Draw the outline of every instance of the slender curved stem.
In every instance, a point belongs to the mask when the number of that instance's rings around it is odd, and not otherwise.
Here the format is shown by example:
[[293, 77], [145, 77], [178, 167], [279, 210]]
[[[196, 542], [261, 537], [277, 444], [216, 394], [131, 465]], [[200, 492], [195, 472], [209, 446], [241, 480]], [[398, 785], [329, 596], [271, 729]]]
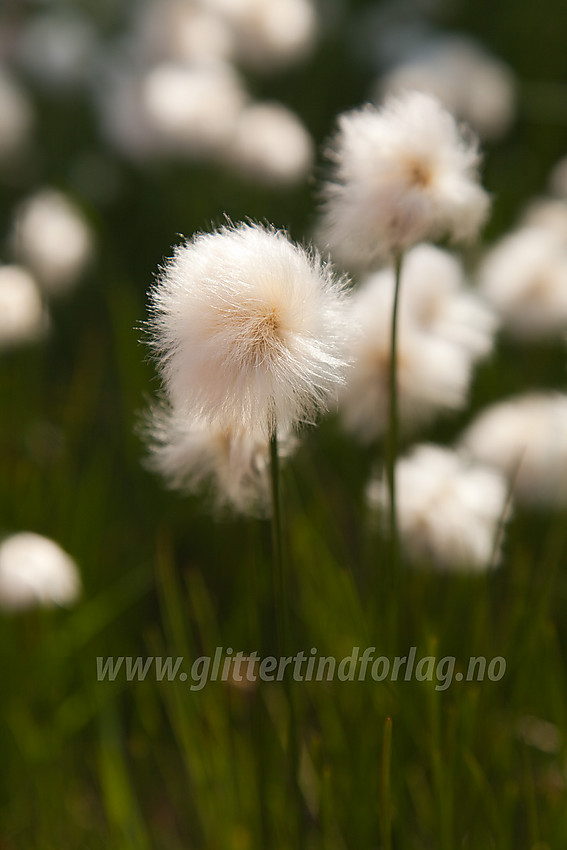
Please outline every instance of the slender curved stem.
[[[277, 431], [273, 431], [270, 441], [270, 472], [272, 503], [272, 533], [274, 577], [274, 598], [276, 613], [278, 651], [280, 656], [289, 656], [292, 652], [290, 641], [289, 614], [289, 598], [283, 553], [283, 548]], [[295, 847], [301, 850], [306, 846], [303, 828], [303, 804], [299, 778], [300, 762], [300, 742], [292, 683], [285, 676], [284, 687], [289, 709], [287, 763], [287, 768], [296, 818]]]
[[397, 573], [399, 567], [399, 538], [396, 507], [396, 491], [395, 468], [398, 450], [399, 415], [398, 408], [397, 357], [397, 338], [398, 308], [403, 255], [400, 251], [395, 258], [395, 285], [392, 315], [389, 379], [389, 422], [387, 460], [387, 472], [390, 500], [390, 534], [391, 556], [391, 569]]
[[284, 571], [280, 491], [278, 445], [277, 433], [275, 429], [270, 439], [270, 472], [272, 507], [272, 517], [271, 521], [272, 531], [273, 568], [274, 594], [278, 648], [280, 655], [284, 655], [288, 648], [289, 633], [288, 624], [288, 603], [286, 581]]

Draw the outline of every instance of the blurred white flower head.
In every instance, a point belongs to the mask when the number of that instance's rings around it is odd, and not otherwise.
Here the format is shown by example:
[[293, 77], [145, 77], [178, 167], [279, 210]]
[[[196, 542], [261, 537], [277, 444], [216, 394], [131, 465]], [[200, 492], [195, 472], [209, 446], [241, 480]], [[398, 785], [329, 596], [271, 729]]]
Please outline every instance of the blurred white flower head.
[[479, 283], [481, 292], [501, 318], [503, 328], [511, 335], [520, 338], [531, 339], [563, 333], [567, 328], [567, 243], [555, 229], [540, 227], [524, 227], [501, 240], [487, 255], [479, 270]]
[[155, 351], [169, 401], [180, 414], [197, 416], [222, 429], [243, 431], [266, 438], [275, 428], [282, 433], [298, 422], [309, 420], [318, 410], [325, 407], [342, 382], [346, 365], [344, 347], [349, 330], [343, 281], [335, 278], [331, 267], [314, 254], [290, 242], [285, 233], [255, 224], [228, 225], [210, 234], [199, 234], [177, 248], [150, 294], [150, 344]]
[[567, 203], [565, 199], [539, 197], [530, 202], [525, 209], [521, 219], [521, 227], [529, 227], [542, 228], [556, 233], [563, 241], [567, 246]]
[[[149, 446], [150, 454], [147, 466], [164, 478], [169, 488], [188, 492], [205, 491], [210, 488], [213, 501], [218, 509], [228, 508], [239, 513], [266, 515], [271, 511], [268, 447], [266, 440], [257, 438], [242, 430], [224, 430], [201, 419], [179, 414], [165, 403], [156, 406], [149, 411], [144, 424], [143, 435]], [[293, 440], [278, 440], [278, 454], [280, 458], [289, 454]]]
[[0, 607], [6, 610], [22, 610], [38, 606], [50, 607], [67, 605], [75, 602], [80, 593], [81, 587], [77, 566], [71, 557], [54, 541], [31, 532], [24, 532], [7, 537], [0, 545]]
[[445, 107], [458, 118], [465, 121], [484, 139], [498, 138], [509, 128], [515, 113], [516, 90], [513, 72], [504, 62], [488, 54], [483, 47], [471, 39], [458, 36], [450, 36], [443, 38], [437, 38], [417, 47], [399, 64], [380, 80], [377, 87], [379, 96], [398, 95], [410, 90], [426, 92], [437, 97]]
[[314, 158], [314, 146], [311, 136], [295, 114], [281, 104], [275, 103], [258, 103], [247, 106], [240, 115], [236, 125], [235, 134], [229, 149], [230, 160], [238, 170], [257, 180], [271, 184], [282, 185], [294, 184], [306, 178]]
[[143, 77], [139, 70], [120, 58], [108, 56], [103, 64], [100, 79], [100, 84], [95, 91], [96, 102], [100, 115], [101, 130], [107, 141], [123, 154], [134, 159], [144, 160], [155, 155], [160, 148], [159, 135], [151, 125], [143, 96]]
[[[431, 420], [438, 412], [461, 409], [466, 403], [473, 364], [490, 351], [494, 326], [493, 316], [476, 297], [463, 289], [461, 267], [452, 257], [429, 246], [419, 246], [409, 252], [402, 275], [398, 320], [397, 355], [398, 399], [400, 422], [407, 431]], [[347, 383], [340, 395], [339, 410], [346, 428], [367, 443], [386, 432], [389, 415], [389, 377], [391, 350], [391, 325], [395, 280], [392, 270], [383, 270], [368, 277], [353, 295], [353, 315], [360, 332], [353, 340], [351, 354], [354, 363], [347, 376]]]
[[489, 205], [488, 197], [477, 181], [478, 152], [475, 140], [461, 134], [453, 117], [430, 95], [412, 92], [398, 98], [390, 98], [381, 109], [370, 106], [340, 115], [338, 129], [328, 153], [332, 166], [330, 180], [324, 185], [320, 240], [344, 266], [374, 268], [417, 242], [448, 236], [457, 241], [474, 237], [487, 216]]
[[477, 461], [491, 465], [507, 476], [517, 501], [530, 505], [567, 506], [567, 395], [541, 392], [521, 395], [493, 405], [482, 411], [465, 432], [460, 441], [462, 447]]
[[52, 189], [43, 189], [24, 201], [17, 211], [13, 235], [14, 252], [19, 261], [29, 267], [48, 294], [58, 294], [70, 289], [84, 270], [92, 255], [93, 244], [91, 231], [79, 209], [64, 194]]
[[43, 304], [40, 290], [32, 276], [24, 269], [17, 266], [3, 265], [0, 269], [0, 349], [39, 339], [44, 335], [48, 328], [48, 320]]
[[209, 155], [225, 150], [232, 140], [237, 121], [247, 98], [238, 76], [230, 65], [200, 66], [191, 67], [173, 64], [156, 65], [142, 81], [142, 101], [149, 124], [165, 150], [172, 150], [179, 153]]
[[0, 165], [8, 164], [18, 155], [29, 140], [33, 122], [33, 110], [28, 98], [23, 89], [0, 67]]
[[223, 17], [231, 27], [235, 40], [236, 56], [241, 63], [260, 71], [269, 71], [296, 63], [305, 57], [313, 47], [317, 33], [317, 14], [312, 0], [204, 0], [205, 7], [214, 11]]
[[[424, 444], [415, 447], [409, 455], [400, 459], [396, 465], [396, 489], [398, 522], [401, 542], [410, 560], [419, 565], [431, 564], [442, 570], [481, 572], [497, 564], [502, 526], [509, 512], [506, 482], [502, 475], [493, 469], [469, 463], [452, 450], [434, 445]], [[386, 485], [382, 482], [372, 482], [368, 494], [370, 502], [387, 511], [389, 504]]]
[[134, 9], [135, 18], [133, 28], [133, 34], [137, 47], [146, 59], [152, 62], [173, 61], [173, 62], [205, 64], [231, 60], [234, 51], [234, 37], [226, 20], [197, 0], [147, 0], [147, 2], [138, 2]]
[[[415, 321], [419, 327], [439, 337], [462, 346], [469, 354], [473, 362], [490, 354], [498, 321], [494, 312], [484, 299], [467, 283], [461, 262], [449, 252], [428, 244], [423, 244], [410, 249], [404, 258], [400, 298], [400, 310]], [[380, 279], [393, 293], [394, 287], [394, 272], [389, 270], [381, 273]]]
[[92, 65], [97, 45], [97, 34], [89, 17], [70, 10], [54, 11], [34, 15], [22, 31], [16, 49], [18, 62], [39, 86], [50, 91], [63, 94], [75, 89], [87, 81], [92, 70]]

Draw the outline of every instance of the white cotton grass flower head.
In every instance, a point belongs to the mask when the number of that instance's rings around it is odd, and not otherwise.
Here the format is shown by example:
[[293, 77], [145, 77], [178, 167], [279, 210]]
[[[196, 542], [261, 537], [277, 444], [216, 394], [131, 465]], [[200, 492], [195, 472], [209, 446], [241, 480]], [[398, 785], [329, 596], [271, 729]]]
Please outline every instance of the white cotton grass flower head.
[[0, 68], [0, 166], [11, 163], [29, 141], [33, 123], [33, 112], [32, 107], [26, 94], [4, 69]]
[[530, 202], [525, 209], [520, 222], [520, 227], [534, 227], [552, 231], [558, 235], [567, 246], [567, 203], [565, 199], [543, 197], [539, 197]]
[[462, 435], [460, 445], [472, 458], [500, 470], [508, 479], [513, 490], [516, 501], [530, 506], [567, 507], [567, 395], [542, 391], [520, 395], [493, 405], [482, 411]]
[[79, 208], [64, 194], [50, 187], [39, 191], [23, 202], [17, 210], [12, 240], [16, 258], [31, 270], [44, 290], [51, 295], [56, 295], [67, 291], [75, 284], [90, 260], [93, 252], [93, 240], [91, 230]]
[[211, 425], [264, 437], [289, 430], [294, 424], [311, 420], [318, 410], [325, 408], [341, 384], [346, 366], [345, 344], [349, 328], [345, 281], [336, 279], [330, 266], [316, 254], [290, 242], [285, 233], [259, 224], [229, 224], [210, 234], [199, 234], [177, 247], [150, 294], [150, 344], [155, 352], [169, 402], [181, 414], [201, 417]]
[[490, 250], [481, 265], [478, 276], [480, 291], [500, 317], [503, 329], [511, 336], [521, 339], [529, 340], [562, 334], [567, 328], [567, 243], [556, 230], [540, 227], [524, 227], [505, 237]]
[[32, 532], [22, 532], [6, 538], [0, 543], [0, 608], [9, 611], [18, 611], [39, 606], [45, 607], [66, 606], [76, 601], [81, 592], [81, 584], [77, 567], [73, 559], [54, 541]]
[[[353, 319], [360, 332], [353, 340], [350, 350], [353, 364], [348, 373], [346, 386], [340, 393], [339, 412], [346, 428], [364, 442], [370, 442], [386, 433], [389, 419], [389, 378], [391, 351], [391, 331], [394, 290], [394, 278], [390, 271], [382, 271], [370, 276], [353, 294]], [[401, 426], [408, 432], [428, 422], [441, 412], [459, 410], [466, 404], [473, 363], [476, 355], [463, 344], [433, 332], [425, 321], [420, 324], [411, 310], [401, 308], [398, 315], [397, 356], [398, 408]], [[402, 280], [400, 302], [404, 304], [404, 288]]]
[[241, 112], [236, 125], [234, 137], [229, 148], [229, 161], [242, 173], [258, 181], [276, 185], [292, 185], [306, 179], [314, 160], [314, 145], [310, 134], [295, 114], [280, 103], [252, 103]]
[[143, 162], [155, 156], [160, 150], [160, 137], [158, 132], [151, 126], [143, 94], [143, 84], [146, 78], [141, 71], [122, 57], [108, 56], [102, 67], [100, 84], [95, 90], [95, 97], [100, 119], [101, 130], [108, 144], [129, 158]]
[[[441, 570], [465, 572], [483, 572], [498, 563], [502, 526], [509, 513], [508, 491], [504, 477], [498, 472], [490, 468], [470, 463], [450, 449], [429, 444], [415, 446], [410, 454], [399, 459], [396, 464], [396, 483], [397, 517], [401, 544], [410, 560], [418, 565], [432, 565]], [[389, 511], [389, 500], [386, 483], [373, 481], [368, 490], [369, 503]]]
[[90, 19], [76, 10], [52, 10], [32, 16], [21, 32], [15, 48], [16, 59], [21, 68], [42, 88], [52, 93], [63, 94], [76, 90], [88, 80], [97, 47], [97, 37], [95, 29]]
[[313, 0], [204, 0], [205, 7], [220, 15], [229, 25], [235, 40], [235, 51], [239, 62], [257, 71], [267, 72], [295, 64], [305, 58], [313, 48], [316, 39], [318, 27], [318, 18]]
[[398, 95], [410, 90], [426, 92], [437, 97], [446, 108], [459, 119], [466, 121], [484, 139], [494, 139], [503, 135], [509, 127], [514, 117], [516, 102], [516, 86], [513, 72], [504, 62], [489, 54], [474, 40], [459, 36], [448, 36], [427, 41], [419, 45], [380, 80], [377, 88], [380, 98], [389, 95]]
[[[266, 439], [260, 439], [243, 430], [230, 430], [211, 425], [201, 418], [181, 415], [164, 402], [151, 408], [145, 419], [142, 435], [149, 446], [148, 467], [161, 475], [170, 489], [191, 493], [209, 491], [217, 510], [228, 509], [237, 513], [267, 515], [271, 509], [268, 445]], [[288, 455], [295, 444], [292, 438], [278, 439], [278, 454], [280, 458]]]
[[341, 115], [337, 132], [330, 145], [328, 156], [332, 163], [330, 179], [322, 188], [323, 202], [319, 234], [320, 241], [342, 264], [356, 268], [375, 268], [416, 243], [448, 236], [455, 241], [473, 238], [486, 218], [490, 200], [476, 179], [479, 158], [476, 140], [461, 133], [454, 119], [433, 96], [417, 92], [411, 92], [397, 98], [389, 98], [381, 109], [370, 106]]
[[220, 16], [196, 0], [149, 0], [136, 4], [134, 11], [135, 16], [133, 30], [134, 39], [146, 62], [153, 63], [169, 60], [173, 62], [207, 64], [231, 60], [234, 52], [234, 37], [226, 21]]
[[[402, 273], [399, 309], [421, 328], [439, 337], [460, 345], [470, 354], [472, 363], [491, 354], [498, 321], [493, 310], [474, 288], [468, 286], [462, 264], [456, 256], [433, 245], [423, 244], [410, 249], [404, 257]], [[378, 279], [393, 292], [395, 283], [393, 270], [381, 272]]]
[[28, 342], [35, 342], [44, 336], [48, 329], [48, 320], [39, 287], [28, 271], [20, 267], [12, 265], [0, 265], [0, 349], [8, 348]]
[[141, 99], [148, 122], [164, 150], [189, 155], [209, 155], [224, 151], [232, 141], [237, 121], [247, 100], [247, 96], [236, 71], [229, 64], [209, 66], [189, 66], [171, 63], [166, 63], [152, 68], [141, 82]]

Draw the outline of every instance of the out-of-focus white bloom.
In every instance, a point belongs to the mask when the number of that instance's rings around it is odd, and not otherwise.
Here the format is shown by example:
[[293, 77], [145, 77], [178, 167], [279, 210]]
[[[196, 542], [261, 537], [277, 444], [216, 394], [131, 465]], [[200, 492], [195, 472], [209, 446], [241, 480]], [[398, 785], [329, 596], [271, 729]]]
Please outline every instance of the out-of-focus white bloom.
[[101, 129], [108, 142], [126, 156], [142, 161], [155, 155], [160, 149], [159, 136], [155, 129], [151, 126], [142, 94], [142, 77], [138, 70], [125, 61], [114, 56], [107, 56], [102, 66], [100, 84], [95, 91], [96, 102], [100, 113]]
[[563, 241], [567, 246], [567, 204], [565, 200], [543, 197], [545, 198], [537, 198], [528, 204], [521, 219], [521, 227], [533, 227], [546, 229], [555, 232]]
[[294, 113], [282, 105], [275, 103], [258, 103], [246, 107], [239, 116], [233, 141], [230, 147], [230, 160], [239, 170], [258, 180], [276, 184], [293, 184], [305, 178], [311, 167], [314, 155], [313, 142], [309, 133]]
[[230, 60], [234, 51], [234, 37], [226, 20], [196, 0], [149, 0], [149, 2], [138, 3], [135, 8], [134, 37], [146, 60], [153, 62], [174, 61], [172, 62], [207, 64]]
[[44, 189], [27, 199], [17, 211], [13, 239], [14, 250], [18, 259], [30, 268], [46, 291], [52, 295], [69, 290], [83, 271], [91, 256], [93, 247], [91, 232], [80, 210], [64, 194], [52, 189]]
[[11, 161], [14, 156], [19, 153], [28, 140], [33, 122], [33, 115], [31, 106], [27, 97], [23, 91], [4, 70], [0, 69], [0, 165]]
[[[412, 308], [404, 309], [404, 283], [402, 279], [400, 294], [400, 311], [398, 317], [397, 352], [398, 402], [400, 421], [405, 428], [415, 427], [433, 418], [439, 411], [460, 409], [466, 402], [473, 360], [472, 351], [457, 341], [433, 332], [424, 315], [420, 326], [412, 312]], [[340, 397], [340, 412], [346, 427], [364, 441], [371, 441], [382, 435], [387, 429], [389, 415], [389, 378], [394, 280], [388, 271], [371, 276], [353, 295], [354, 319], [361, 331], [352, 344], [353, 365], [348, 374], [347, 384]]]
[[333, 163], [331, 179], [323, 188], [324, 200], [320, 233], [321, 240], [345, 266], [375, 267], [395, 254], [418, 242], [447, 235], [456, 240], [474, 237], [488, 214], [489, 198], [477, 181], [478, 152], [474, 140], [462, 136], [453, 117], [432, 96], [412, 91], [401, 98], [390, 98], [381, 110], [371, 106], [339, 116], [339, 127], [328, 154]]
[[[212, 486], [214, 502], [218, 508], [228, 507], [237, 512], [267, 514], [271, 510], [268, 446], [266, 440], [256, 438], [243, 430], [233, 431], [220, 429], [201, 419], [179, 414], [164, 403], [150, 410], [145, 424], [144, 435], [150, 447], [149, 467], [163, 476], [169, 488], [190, 492], [206, 489], [207, 485]], [[278, 441], [278, 454], [280, 458], [290, 453], [291, 441]]]
[[505, 330], [516, 337], [530, 339], [562, 333], [567, 327], [567, 242], [556, 232], [548, 228], [536, 227], [524, 227], [503, 239], [488, 253], [479, 271], [480, 290], [499, 315]]
[[508, 129], [514, 116], [515, 104], [515, 82], [512, 70], [501, 61], [491, 56], [479, 45], [471, 39], [455, 36], [433, 40], [415, 51], [381, 80], [378, 87], [380, 96], [401, 94], [405, 91], [414, 90], [430, 93], [438, 98], [449, 111], [468, 123], [485, 139], [499, 137]]
[[39, 85], [52, 91], [65, 93], [84, 83], [92, 69], [92, 64], [97, 42], [96, 31], [88, 18], [75, 12], [65, 11], [57, 12], [51, 11], [33, 17], [22, 32], [17, 47], [17, 57], [21, 65]]
[[304, 421], [325, 405], [341, 383], [345, 369], [344, 343], [349, 330], [343, 281], [336, 280], [330, 267], [318, 257], [291, 243], [284, 233], [253, 224], [228, 225], [213, 233], [196, 235], [193, 239], [177, 247], [151, 294], [150, 344], [155, 351], [170, 403], [180, 414], [198, 416], [222, 429], [241, 430], [263, 437], [275, 430], [283, 433], [299, 421]]
[[73, 603], [79, 596], [81, 587], [77, 567], [74, 561], [52, 540], [31, 532], [23, 532], [6, 538], [0, 545], [0, 607], [9, 610], [22, 610], [40, 605], [49, 607]]
[[513, 488], [517, 501], [532, 505], [567, 506], [567, 395], [540, 392], [525, 394], [491, 406], [480, 413], [461, 438], [460, 444], [475, 460], [489, 464], [503, 472], [508, 478]]
[[232, 139], [237, 120], [247, 99], [237, 74], [230, 66], [195, 67], [167, 64], [155, 67], [149, 72], [142, 85], [142, 99], [150, 125], [155, 130], [164, 146], [178, 152], [208, 154], [215, 153], [225, 148]]
[[317, 31], [317, 16], [312, 0], [204, 0], [205, 6], [213, 10], [225, 18], [233, 31], [238, 59], [243, 63], [258, 70], [265, 71], [289, 65], [301, 60], [313, 47]]
[[[425, 444], [415, 447], [409, 456], [400, 459], [396, 465], [396, 482], [397, 516], [401, 542], [409, 558], [419, 564], [431, 563], [440, 569], [454, 571], [483, 571], [495, 565], [499, 550], [501, 526], [507, 515], [507, 490], [505, 480], [496, 470], [476, 465], [471, 465], [451, 449]], [[374, 482], [369, 489], [369, 499], [387, 511], [389, 500], [386, 484]]]
[[[439, 337], [462, 346], [470, 355], [473, 361], [488, 355], [492, 351], [493, 337], [498, 323], [494, 312], [474, 290], [467, 286], [462, 265], [455, 256], [432, 245], [422, 244], [411, 249], [404, 258], [400, 295], [400, 309], [421, 328]], [[395, 282], [393, 270], [385, 270], [375, 275], [376, 280], [393, 292]]]
[[557, 754], [560, 752], [562, 743], [562, 736], [558, 728], [555, 724], [533, 715], [523, 715], [518, 720], [516, 727], [516, 733], [518, 737], [523, 743], [535, 748], [547, 754]]
[[29, 273], [20, 267], [4, 265], [0, 267], [0, 348], [8, 347], [29, 341], [37, 340], [44, 334], [48, 326], [47, 318], [43, 305], [40, 291], [35, 281]]

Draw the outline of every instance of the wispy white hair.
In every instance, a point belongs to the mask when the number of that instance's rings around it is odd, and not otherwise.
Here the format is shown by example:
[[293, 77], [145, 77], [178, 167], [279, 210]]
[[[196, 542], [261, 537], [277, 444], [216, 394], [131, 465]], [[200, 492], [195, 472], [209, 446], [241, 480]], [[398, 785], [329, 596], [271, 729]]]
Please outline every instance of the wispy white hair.
[[310, 421], [317, 411], [325, 407], [343, 381], [346, 366], [345, 343], [350, 332], [344, 280], [335, 278], [331, 266], [314, 253], [292, 244], [285, 233], [266, 226], [230, 223], [212, 233], [200, 234], [178, 246], [150, 293], [149, 343], [156, 355], [168, 399], [179, 412], [198, 417], [222, 429], [243, 429], [251, 435], [266, 437], [276, 429], [283, 432], [299, 422]]

